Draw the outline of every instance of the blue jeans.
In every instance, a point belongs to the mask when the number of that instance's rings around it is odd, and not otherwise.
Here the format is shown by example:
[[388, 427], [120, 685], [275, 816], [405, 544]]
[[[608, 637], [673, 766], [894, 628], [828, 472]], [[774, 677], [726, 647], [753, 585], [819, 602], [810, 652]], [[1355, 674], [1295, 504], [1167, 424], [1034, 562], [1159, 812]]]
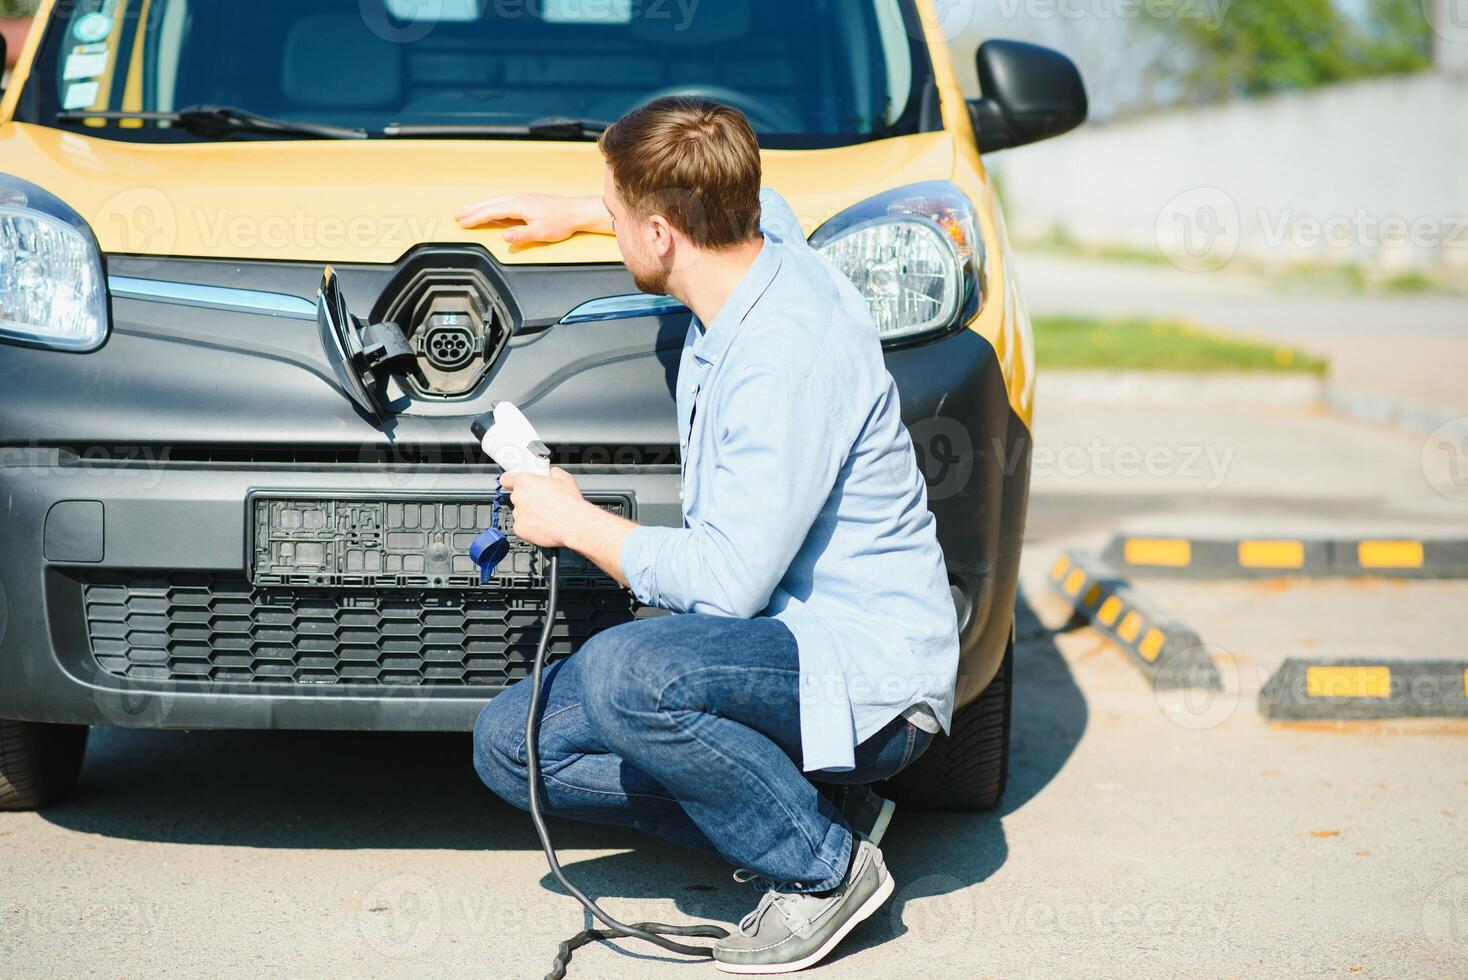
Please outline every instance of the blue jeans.
[[[713, 852], [778, 884], [782, 891], [823, 891], [839, 886], [846, 873], [853, 845], [852, 833], [833, 804], [810, 779], [843, 785], [874, 782], [896, 774], [925, 750], [932, 736], [899, 717], [857, 747], [852, 771], [804, 773], [800, 766], [799, 667], [795, 638], [781, 622], [767, 617], [746, 620], [697, 614], [676, 614], [624, 623], [597, 634], [577, 652], [545, 669], [540, 745], [544, 812], [585, 821], [634, 827], [665, 840]], [[474, 765], [484, 783], [515, 807], [529, 808], [524, 732], [530, 687], [527, 679], [508, 688], [481, 711], [474, 732]]]

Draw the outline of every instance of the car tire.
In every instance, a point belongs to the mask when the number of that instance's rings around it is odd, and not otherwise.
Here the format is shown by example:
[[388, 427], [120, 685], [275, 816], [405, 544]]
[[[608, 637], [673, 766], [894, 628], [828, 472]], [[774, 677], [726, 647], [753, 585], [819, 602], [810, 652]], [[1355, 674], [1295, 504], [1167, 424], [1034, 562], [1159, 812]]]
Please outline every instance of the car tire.
[[877, 792], [904, 807], [933, 810], [987, 810], [998, 804], [1004, 792], [1008, 775], [1012, 698], [1014, 641], [1012, 635], [997, 674], [976, 700], [955, 712], [949, 735], [937, 734], [925, 752], [906, 768], [876, 788]]
[[69, 793], [76, 781], [84, 755], [89, 729], [85, 726], [38, 723], [0, 719], [0, 810], [30, 810], [58, 802]]

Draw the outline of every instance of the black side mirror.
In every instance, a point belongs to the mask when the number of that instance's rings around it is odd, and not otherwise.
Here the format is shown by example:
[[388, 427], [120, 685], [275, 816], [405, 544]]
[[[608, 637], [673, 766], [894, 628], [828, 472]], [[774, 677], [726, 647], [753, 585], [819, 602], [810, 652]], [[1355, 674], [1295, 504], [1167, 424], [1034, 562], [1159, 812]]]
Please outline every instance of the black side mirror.
[[979, 47], [976, 57], [981, 97], [968, 102], [980, 151], [986, 153], [1036, 142], [1066, 133], [1084, 123], [1088, 113], [1088, 100], [1081, 74], [1070, 58], [1049, 48], [1008, 40], [989, 40]]

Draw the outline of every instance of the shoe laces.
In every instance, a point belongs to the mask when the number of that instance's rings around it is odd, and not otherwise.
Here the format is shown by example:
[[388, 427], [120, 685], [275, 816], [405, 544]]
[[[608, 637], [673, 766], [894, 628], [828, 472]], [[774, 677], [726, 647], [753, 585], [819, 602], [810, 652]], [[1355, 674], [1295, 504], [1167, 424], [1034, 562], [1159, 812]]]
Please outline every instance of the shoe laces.
[[794, 908], [806, 901], [820, 901], [812, 896], [801, 893], [789, 893], [776, 891], [776, 882], [748, 869], [736, 869], [733, 875], [735, 882], [754, 884], [763, 893], [757, 906], [740, 920], [738, 927], [740, 935], [754, 936], [765, 913], [772, 906], [778, 911], [792, 932], [803, 936], [808, 926], [798, 914], [794, 914]]
[[740, 868], [734, 871], [733, 877], [736, 882], [752, 884], [763, 893], [757, 906], [740, 920], [738, 928], [741, 935], [752, 936], [764, 912], [776, 899], [775, 882], [749, 869]]

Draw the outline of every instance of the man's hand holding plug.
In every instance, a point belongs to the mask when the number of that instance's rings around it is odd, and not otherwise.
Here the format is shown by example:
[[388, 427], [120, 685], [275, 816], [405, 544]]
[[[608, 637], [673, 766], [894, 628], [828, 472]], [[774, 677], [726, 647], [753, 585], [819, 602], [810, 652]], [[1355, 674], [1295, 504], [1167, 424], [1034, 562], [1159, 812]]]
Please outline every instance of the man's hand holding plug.
[[500, 479], [501, 486], [509, 493], [514, 512], [514, 532], [516, 536], [542, 548], [569, 548], [586, 556], [622, 585], [627, 584], [621, 568], [620, 555], [623, 543], [636, 524], [606, 511], [585, 499], [574, 477], [563, 469], [555, 467], [547, 477], [521, 471], [505, 472]]

